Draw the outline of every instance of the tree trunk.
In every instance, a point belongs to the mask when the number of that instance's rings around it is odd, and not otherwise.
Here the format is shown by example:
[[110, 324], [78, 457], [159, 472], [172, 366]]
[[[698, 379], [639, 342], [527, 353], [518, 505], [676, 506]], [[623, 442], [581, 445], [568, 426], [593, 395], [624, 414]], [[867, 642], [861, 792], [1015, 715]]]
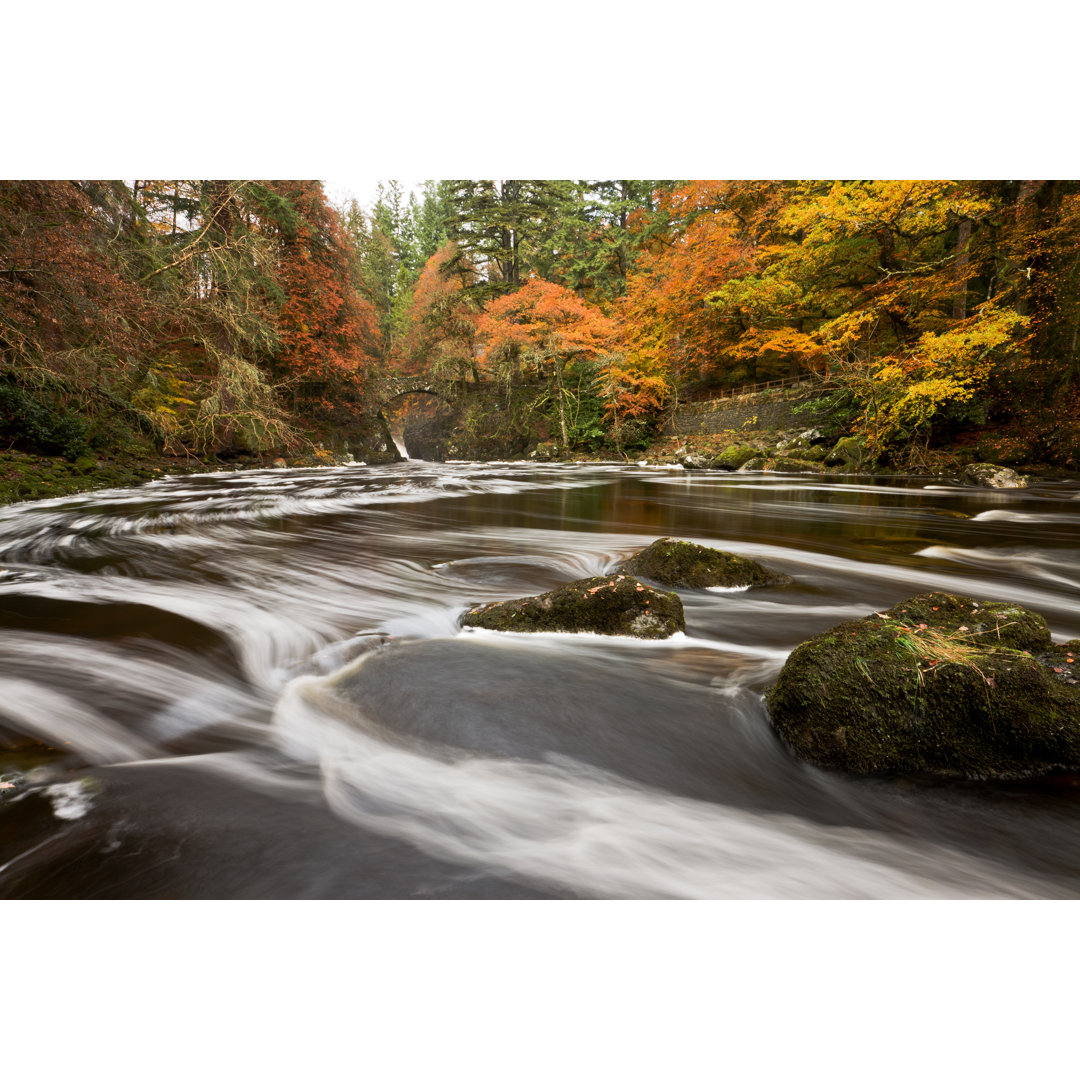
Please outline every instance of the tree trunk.
[[968, 219], [961, 221], [956, 247], [955, 276], [957, 288], [953, 306], [953, 318], [959, 321], [965, 319], [967, 314], [967, 276], [969, 261], [969, 246], [972, 230], [972, 222]]
[[560, 427], [563, 450], [568, 447], [568, 437], [565, 412], [565, 398], [563, 384], [563, 362], [556, 356], [555, 363], [556, 382], [557, 390]]

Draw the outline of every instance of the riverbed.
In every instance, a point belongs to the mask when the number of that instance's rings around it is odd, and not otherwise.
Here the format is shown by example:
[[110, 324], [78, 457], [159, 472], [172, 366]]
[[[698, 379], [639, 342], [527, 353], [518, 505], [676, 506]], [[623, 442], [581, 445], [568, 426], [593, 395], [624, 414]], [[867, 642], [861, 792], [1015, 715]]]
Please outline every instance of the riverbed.
[[[1080, 637], [1080, 482], [1047, 480], [1006, 492], [958, 486], [939, 479], [708, 473], [624, 465], [436, 464], [411, 460], [394, 466], [273, 470], [166, 477], [144, 486], [4, 507], [0, 520], [0, 744], [40, 740], [53, 750], [0, 752], [0, 774], [22, 777], [0, 808], [0, 898], [328, 898], [427, 899], [608, 898], [1075, 898], [1080, 896], [1080, 791], [1070, 777], [1022, 785], [849, 777], [797, 761], [772, 731], [761, 697], [791, 650], [808, 636], [930, 589], [1020, 603], [1044, 615], [1056, 640]], [[794, 585], [738, 591], [682, 591], [687, 632], [657, 643], [586, 635], [511, 635], [458, 627], [466, 606], [544, 591], [601, 572], [665, 535], [748, 555], [794, 578]]]

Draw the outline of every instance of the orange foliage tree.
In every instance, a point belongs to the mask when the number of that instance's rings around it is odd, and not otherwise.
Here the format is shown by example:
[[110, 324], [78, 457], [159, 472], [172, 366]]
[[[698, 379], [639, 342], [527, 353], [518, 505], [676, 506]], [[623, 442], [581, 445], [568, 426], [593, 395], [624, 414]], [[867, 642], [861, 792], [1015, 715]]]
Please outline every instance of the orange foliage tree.
[[478, 324], [478, 339], [485, 347], [484, 362], [489, 371], [500, 374], [509, 383], [522, 380], [525, 368], [531, 367], [537, 375], [550, 375], [554, 382], [562, 445], [568, 445], [566, 406], [569, 393], [564, 383], [567, 364], [576, 359], [594, 359], [607, 352], [615, 338], [616, 325], [597, 308], [586, 303], [563, 286], [532, 277], [521, 289], [496, 299], [489, 304]]
[[478, 381], [480, 376], [476, 355], [476, 330], [479, 312], [469, 288], [477, 279], [476, 271], [453, 242], [443, 246], [428, 259], [413, 289], [412, 299], [406, 314], [406, 329], [402, 350], [397, 366], [406, 374], [430, 373], [438, 377], [463, 378], [470, 374]]
[[703, 375], [712, 367], [732, 331], [730, 323], [707, 304], [705, 298], [731, 280], [755, 269], [753, 237], [741, 228], [742, 219], [729, 203], [731, 184], [715, 181], [695, 181], [660, 194], [652, 220], [639, 216], [638, 225], [650, 231], [636, 269], [627, 280], [627, 295], [618, 305], [623, 370], [651, 378], [665, 378], [673, 384]]

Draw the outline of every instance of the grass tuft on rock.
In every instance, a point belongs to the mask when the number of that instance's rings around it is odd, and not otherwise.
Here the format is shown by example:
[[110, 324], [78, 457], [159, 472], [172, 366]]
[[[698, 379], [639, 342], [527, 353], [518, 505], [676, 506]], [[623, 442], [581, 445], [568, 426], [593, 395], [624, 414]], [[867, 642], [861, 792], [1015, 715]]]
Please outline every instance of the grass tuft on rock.
[[1015, 605], [983, 602], [952, 594], [928, 593], [836, 627], [801, 644], [790, 655], [766, 700], [776, 730], [799, 755], [817, 764], [862, 773], [925, 773], [951, 777], [1019, 779], [1060, 771], [1080, 771], [1080, 689], [1069, 665], [1069, 646], [1054, 646], [1042, 616]]

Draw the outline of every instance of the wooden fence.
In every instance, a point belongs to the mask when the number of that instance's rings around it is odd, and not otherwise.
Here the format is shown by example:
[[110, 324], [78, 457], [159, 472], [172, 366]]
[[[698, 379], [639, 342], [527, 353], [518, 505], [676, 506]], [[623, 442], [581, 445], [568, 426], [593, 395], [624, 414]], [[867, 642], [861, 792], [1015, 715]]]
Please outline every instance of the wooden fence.
[[729, 399], [754, 394], [771, 389], [782, 389], [804, 387], [824, 390], [834, 388], [837, 384], [828, 378], [817, 375], [804, 374], [753, 384], [748, 384], [735, 388], [718, 390], [709, 394], [708, 397], [695, 397], [693, 403]]

